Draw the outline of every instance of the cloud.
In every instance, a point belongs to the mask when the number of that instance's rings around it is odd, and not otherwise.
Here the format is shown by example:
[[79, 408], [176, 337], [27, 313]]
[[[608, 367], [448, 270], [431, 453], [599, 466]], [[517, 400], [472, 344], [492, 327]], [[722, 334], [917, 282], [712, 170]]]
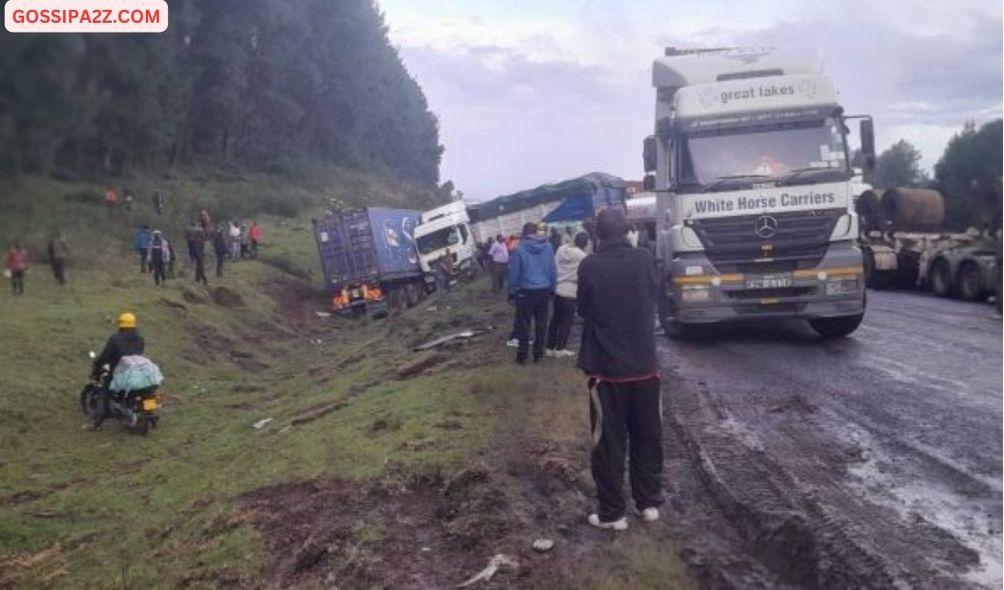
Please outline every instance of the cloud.
[[650, 85], [650, 63], [666, 46], [767, 45], [823, 54], [827, 71], [841, 91], [841, 100], [847, 111], [874, 115], [880, 149], [906, 137], [924, 153], [923, 166], [931, 168], [951, 136], [970, 118], [981, 122], [1001, 116], [1001, 6], [970, 0], [947, 3], [928, 0], [848, 0], [840, 4], [786, 0], [710, 0], [687, 8], [649, 0], [627, 3], [604, 0], [556, 0], [544, 3], [430, 0], [419, 5], [401, 0], [383, 1], [392, 37], [440, 118], [445, 153], [442, 174], [471, 196], [487, 198], [594, 170], [603, 170], [629, 178], [641, 177], [641, 141], [651, 131], [654, 93]]

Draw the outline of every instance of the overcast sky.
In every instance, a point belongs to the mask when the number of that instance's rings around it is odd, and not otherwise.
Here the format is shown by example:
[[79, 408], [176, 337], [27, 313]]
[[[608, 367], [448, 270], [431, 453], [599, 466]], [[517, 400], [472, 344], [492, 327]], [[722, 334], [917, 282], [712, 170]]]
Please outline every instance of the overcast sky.
[[821, 57], [841, 93], [841, 101], [847, 112], [874, 115], [879, 150], [904, 137], [922, 150], [924, 167], [931, 169], [950, 138], [969, 118], [981, 123], [1002, 115], [1002, 3], [989, 0], [848, 0], [824, 2], [815, 0], [697, 0], [669, 2], [665, 0], [464, 0], [379, 0], [395, 44], [438, 115], [445, 152], [440, 175], [474, 199], [485, 199], [597, 170], [632, 179], [641, 178], [641, 143], [653, 127], [654, 96], [650, 68], [665, 46], [694, 47], [729, 45], [794, 48]]

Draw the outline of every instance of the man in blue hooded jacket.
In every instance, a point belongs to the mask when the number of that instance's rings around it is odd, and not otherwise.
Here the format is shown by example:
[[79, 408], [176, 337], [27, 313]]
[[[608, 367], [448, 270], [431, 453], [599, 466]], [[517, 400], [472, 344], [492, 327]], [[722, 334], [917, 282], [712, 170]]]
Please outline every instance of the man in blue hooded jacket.
[[508, 295], [510, 300], [515, 300], [516, 311], [515, 336], [518, 341], [516, 363], [525, 364], [529, 346], [529, 329], [531, 320], [534, 324], [534, 335], [533, 360], [538, 363], [544, 354], [549, 305], [557, 284], [557, 274], [553, 248], [545, 238], [537, 233], [537, 226], [532, 223], [526, 223], [523, 228], [522, 237], [518, 246], [512, 253], [509, 264], [509, 284]]
[[134, 248], [140, 257], [140, 265], [141, 273], [146, 273], [148, 268], [149, 261], [148, 256], [150, 245], [152, 238], [152, 233], [150, 229], [147, 225], [142, 225], [137, 231], [134, 238]]

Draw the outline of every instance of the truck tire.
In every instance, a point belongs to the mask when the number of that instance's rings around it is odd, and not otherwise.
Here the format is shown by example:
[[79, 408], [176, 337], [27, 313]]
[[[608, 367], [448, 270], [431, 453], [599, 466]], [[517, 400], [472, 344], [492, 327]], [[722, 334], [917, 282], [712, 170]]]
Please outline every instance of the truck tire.
[[693, 338], [695, 331], [693, 327], [676, 321], [673, 316], [673, 304], [672, 300], [666, 293], [660, 295], [657, 312], [660, 325], [668, 338], [675, 340], [684, 340]]
[[866, 287], [876, 288], [875, 279], [875, 264], [874, 255], [870, 248], [863, 251], [863, 269], [864, 279]]
[[863, 319], [864, 313], [856, 315], [827, 318], [817, 318], [808, 320], [809, 324], [815, 332], [824, 338], [839, 338], [847, 336], [856, 330], [860, 325]]
[[981, 284], [980, 270], [977, 264], [968, 260], [962, 264], [957, 274], [957, 279], [956, 283], [958, 292], [960, 298], [967, 301], [977, 301], [982, 299], [983, 295], [983, 290]]
[[421, 292], [415, 283], [408, 283], [404, 286], [406, 303], [408, 308], [414, 307], [416, 305], [421, 301]]
[[932, 292], [939, 297], [951, 297], [954, 293], [951, 277], [950, 267], [948, 261], [943, 258], [938, 258], [932, 265], [928, 281]]

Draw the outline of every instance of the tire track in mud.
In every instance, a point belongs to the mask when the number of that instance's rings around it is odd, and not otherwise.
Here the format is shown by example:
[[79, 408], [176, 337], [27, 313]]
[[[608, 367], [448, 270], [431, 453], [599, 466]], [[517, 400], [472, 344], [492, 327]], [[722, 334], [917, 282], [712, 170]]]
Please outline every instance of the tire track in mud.
[[803, 588], [907, 588], [912, 586], [905, 572], [898, 572], [875, 552], [854, 541], [848, 525], [809, 496], [801, 494], [799, 483], [779, 465], [768, 458], [764, 451], [740, 442], [741, 438], [712, 434], [705, 430], [700, 436], [693, 433], [708, 425], [691, 421], [702, 411], [715, 413], [714, 420], [728, 419], [728, 411], [719, 404], [685, 413], [678, 398], [672, 398], [668, 404], [667, 426], [681, 442], [709, 495], [744, 542], [744, 549], [754, 556], [778, 578], [775, 582], [763, 580], [764, 585], [771, 587], [779, 583]]

